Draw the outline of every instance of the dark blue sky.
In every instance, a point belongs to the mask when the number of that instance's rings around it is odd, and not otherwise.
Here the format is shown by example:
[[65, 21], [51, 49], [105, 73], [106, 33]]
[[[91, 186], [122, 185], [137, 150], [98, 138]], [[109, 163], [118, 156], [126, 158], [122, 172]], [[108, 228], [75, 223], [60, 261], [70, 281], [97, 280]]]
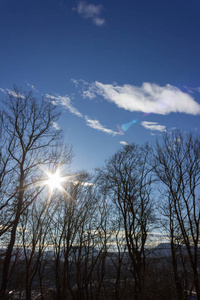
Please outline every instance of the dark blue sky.
[[[74, 169], [92, 169], [103, 164], [104, 160], [114, 153], [121, 146], [120, 142], [137, 143], [153, 142], [165, 130], [170, 132], [174, 127], [184, 130], [199, 130], [200, 98], [200, 1], [162, 1], [152, 0], [94, 1], [90, 2], [63, 0], [0, 0], [0, 78], [1, 98], [6, 93], [6, 89], [12, 90], [13, 84], [26, 89], [32, 88], [38, 97], [51, 94], [52, 99], [64, 112], [58, 124], [63, 130], [66, 142], [73, 145], [76, 156], [74, 160]], [[134, 120], [132, 126], [122, 126]], [[125, 135], [120, 135], [120, 131]]]

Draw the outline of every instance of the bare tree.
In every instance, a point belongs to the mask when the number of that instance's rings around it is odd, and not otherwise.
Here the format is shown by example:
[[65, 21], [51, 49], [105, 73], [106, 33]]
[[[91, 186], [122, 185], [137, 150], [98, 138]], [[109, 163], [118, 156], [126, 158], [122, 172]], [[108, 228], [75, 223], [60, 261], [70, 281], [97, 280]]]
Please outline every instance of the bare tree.
[[47, 248], [48, 244], [46, 239], [48, 232], [47, 230], [50, 225], [51, 219], [46, 217], [50, 209], [50, 205], [48, 205], [48, 202], [43, 199], [37, 199], [37, 203], [36, 201], [24, 211], [21, 217], [19, 224], [19, 234], [21, 238], [21, 244], [23, 248], [23, 252], [25, 263], [25, 281], [26, 299], [31, 300], [31, 295], [32, 285], [39, 268], [40, 262], [44, 255], [44, 252]]
[[[127, 261], [127, 249], [124, 231], [123, 228], [123, 221], [121, 215], [116, 214], [115, 212], [115, 216], [112, 221], [113, 221], [113, 242], [115, 246], [114, 249], [116, 248], [116, 252], [114, 252], [114, 256], [111, 251], [111, 258], [114, 270], [115, 270], [115, 282], [114, 299], [118, 300], [123, 299], [124, 299], [124, 294], [127, 284], [127, 278], [129, 278], [129, 269], [127, 273], [128, 266]], [[113, 273], [113, 268], [112, 271]]]
[[135, 299], [145, 299], [145, 282], [146, 260], [145, 248], [148, 232], [151, 228], [152, 222], [152, 202], [150, 197], [151, 187], [151, 182], [150, 169], [148, 164], [149, 148], [148, 146], [141, 148], [133, 144], [125, 147], [114, 155], [108, 162], [104, 170], [100, 171], [99, 180], [103, 191], [108, 194], [113, 201], [118, 212], [122, 218], [123, 222], [123, 229], [125, 233], [126, 243], [130, 260], [130, 268], [135, 284]]
[[[11, 187], [12, 183], [11, 179], [12, 179], [14, 167], [12, 163], [11, 155], [10, 154], [7, 150], [9, 146], [9, 142], [5, 133], [3, 129], [3, 115], [1, 111], [0, 113], [0, 199], [1, 197], [0, 206], [0, 236], [1, 236], [8, 231], [11, 225], [11, 219], [12, 217], [11, 212], [13, 193], [13, 191]], [[6, 198], [5, 196], [6, 193]]]
[[[52, 218], [50, 230], [51, 234], [51, 242], [54, 252], [54, 271], [56, 287], [57, 299], [66, 299], [67, 296], [73, 299], [98, 299], [103, 283], [105, 264], [106, 250], [106, 244], [109, 233], [106, 226], [106, 214], [105, 210], [101, 205], [99, 200], [96, 194], [94, 185], [88, 183], [91, 179], [88, 175], [83, 173], [72, 178], [72, 182], [68, 181], [64, 187], [64, 191], [61, 195], [57, 197], [57, 204], [55, 207], [55, 213]], [[97, 284], [98, 275], [100, 276]]]
[[50, 154], [49, 149], [54, 146], [59, 140], [61, 136], [61, 132], [53, 127], [53, 122], [57, 121], [60, 114], [52, 103], [44, 99], [39, 100], [35, 98], [31, 92], [21, 92], [15, 86], [14, 92], [9, 94], [4, 104], [4, 108], [2, 112], [2, 128], [9, 143], [5, 144], [7, 153], [8, 153], [12, 160], [12, 166], [14, 169], [14, 173], [12, 179], [12, 196], [5, 194], [3, 200], [5, 204], [7, 202], [12, 203], [12, 209], [10, 221], [10, 234], [3, 267], [3, 271], [0, 296], [1, 295], [2, 300], [5, 297], [10, 263], [12, 252], [15, 242], [17, 227], [22, 213], [38, 196], [41, 192], [43, 188], [36, 185], [41, 174], [41, 170], [39, 167], [47, 165], [54, 158]]
[[171, 242], [172, 258], [174, 271], [174, 275], [178, 298], [183, 300], [183, 285], [180, 281], [180, 277], [177, 264], [180, 264], [177, 259], [176, 250], [183, 246], [186, 247], [188, 257], [193, 274], [193, 281], [190, 285], [195, 287], [198, 300], [200, 299], [199, 271], [198, 272], [199, 246], [199, 242], [200, 208], [199, 204], [200, 166], [200, 138], [191, 133], [183, 134], [179, 131], [175, 131], [171, 134], [165, 134], [161, 143], [157, 142], [154, 164], [155, 171], [158, 178], [165, 188], [165, 197], [168, 214], [165, 216], [168, 220]]
[[55, 206], [55, 212], [51, 221], [50, 233], [52, 246], [54, 251], [54, 257], [55, 263], [54, 265], [56, 289], [57, 293], [57, 299], [64, 299], [67, 294], [71, 295], [72, 299], [76, 298], [75, 291], [73, 288], [77, 279], [75, 264], [76, 266], [76, 258], [81, 256], [80, 251], [83, 250], [83, 241], [78, 238], [81, 231], [83, 237], [85, 226], [85, 221], [87, 217], [87, 205], [89, 200], [86, 196], [87, 192], [83, 192], [84, 187], [80, 180], [80, 176], [73, 176], [72, 182], [68, 181], [64, 187], [64, 191], [59, 195], [55, 195], [57, 200]]

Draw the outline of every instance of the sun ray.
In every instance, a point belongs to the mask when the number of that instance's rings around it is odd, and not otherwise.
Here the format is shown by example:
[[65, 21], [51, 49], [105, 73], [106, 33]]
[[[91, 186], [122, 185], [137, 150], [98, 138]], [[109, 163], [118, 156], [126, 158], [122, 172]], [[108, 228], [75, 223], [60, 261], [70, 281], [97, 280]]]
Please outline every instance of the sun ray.
[[23, 190], [32, 190], [30, 189], [41, 187], [42, 191], [46, 186], [49, 190], [48, 195], [48, 199], [47, 201], [49, 206], [51, 200], [54, 193], [58, 191], [61, 194], [65, 195], [70, 198], [73, 202], [77, 201], [72, 197], [68, 191], [67, 192], [66, 185], [67, 183], [72, 184], [76, 184], [80, 181], [74, 180], [74, 179], [79, 176], [85, 173], [83, 172], [77, 173], [64, 176], [62, 176], [61, 169], [59, 165], [58, 165], [56, 170], [54, 172], [49, 169], [47, 169], [40, 165], [36, 163], [39, 169], [43, 172], [43, 176], [41, 175], [37, 180], [30, 182], [32, 183], [23, 187]]

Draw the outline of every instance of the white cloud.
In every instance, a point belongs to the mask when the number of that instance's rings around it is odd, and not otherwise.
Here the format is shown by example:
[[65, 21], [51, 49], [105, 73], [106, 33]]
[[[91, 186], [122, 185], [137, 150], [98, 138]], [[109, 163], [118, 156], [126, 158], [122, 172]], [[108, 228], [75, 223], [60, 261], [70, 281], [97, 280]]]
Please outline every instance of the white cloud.
[[75, 79], [71, 79], [71, 80], [76, 87], [78, 87], [78, 85], [79, 81]]
[[15, 97], [25, 98], [25, 96], [19, 93], [17, 93], [14, 91], [7, 89], [6, 88], [7, 93], [12, 96]]
[[93, 22], [98, 26], [100, 27], [104, 25], [105, 24], [105, 20], [103, 18], [95, 17], [94, 19], [93, 17]]
[[71, 80], [76, 87], [77, 89], [79, 85], [79, 87], [81, 90], [81, 95], [85, 100], [85, 98], [92, 99], [96, 98], [95, 90], [93, 86], [91, 85], [90, 87], [89, 83], [82, 79], [77, 80], [75, 79], [71, 79]]
[[123, 108], [132, 112], [135, 111], [146, 113], [152, 113], [165, 115], [174, 112], [185, 113], [189, 114], [196, 115], [200, 114], [200, 105], [194, 100], [192, 96], [169, 84], [163, 87], [156, 84], [148, 83], [143, 83], [141, 87], [126, 84], [122, 86], [117, 85], [113, 84], [104, 84], [97, 81], [88, 86], [90, 87], [87, 89], [95, 94], [101, 96], [105, 99], [116, 104], [118, 107]]
[[110, 135], [115, 136], [119, 134], [119, 133], [110, 129], [105, 128], [103, 125], [102, 126], [98, 120], [95, 120], [89, 119], [86, 115], [85, 120], [86, 120], [86, 124], [90, 127], [99, 131], [101, 131]]
[[121, 144], [125, 146], [129, 145], [129, 143], [125, 141], [120, 141], [120, 145]]
[[16, 93], [16, 92], [9, 89], [6, 89], [0, 88], [0, 91], [6, 94], [8, 94], [14, 97], [26, 98], [25, 97], [25, 96], [19, 93]]
[[78, 79], [71, 79], [72, 83], [74, 83], [76, 87], [80, 84], [85, 85], [89, 86], [88, 85], [88, 82], [82, 79], [76, 80]]
[[82, 93], [82, 97], [85, 99], [86, 98], [92, 99], [96, 98], [96, 97], [95, 93], [92, 92], [88, 90], [87, 91], [83, 91]]
[[147, 129], [150, 129], [151, 130], [165, 132], [166, 130], [166, 126], [162, 125], [160, 125], [156, 122], [152, 122], [144, 121], [140, 123], [142, 124], [141, 125]]
[[106, 23], [105, 20], [106, 19], [101, 18], [100, 15], [102, 11], [103, 7], [102, 5], [97, 5], [89, 3], [87, 3], [84, 1], [80, 1], [78, 4], [77, 8], [75, 9], [83, 18], [87, 18], [92, 20], [94, 24], [100, 27], [104, 25]]
[[54, 96], [49, 94], [46, 94], [46, 97], [52, 100], [50, 101], [55, 105], [61, 105], [65, 108], [67, 109], [73, 114], [79, 117], [83, 117], [83, 116], [76, 108], [75, 109], [71, 103], [71, 99], [67, 95], [63, 96], [58, 95]]
[[94, 186], [94, 183], [89, 182], [75, 181], [71, 181], [74, 185], [78, 185], [78, 184], [86, 187], [90, 186]]
[[34, 85], [29, 84], [26, 80], [26, 84], [30, 87], [33, 89], [32, 90], [36, 91], [34, 92], [39, 92], [34, 86]]
[[60, 130], [60, 127], [57, 122], [52, 122], [52, 126], [57, 130]]
[[190, 93], [199, 92], [200, 92], [200, 87], [196, 87], [194, 88], [186, 86], [183, 87]]
[[[93, 120], [91, 119], [87, 116], [82, 115], [76, 108], [72, 106], [70, 98], [66, 95], [67, 96], [54, 95], [46, 94], [46, 98], [50, 99], [51, 102], [55, 105], [61, 105], [65, 108], [67, 109], [73, 114], [81, 118], [84, 118], [86, 121], [86, 125], [92, 128], [110, 135], [114, 136], [120, 134], [110, 129], [105, 128], [98, 120]], [[57, 123], [54, 123], [53, 126], [54, 127], [57, 129], [59, 129], [59, 127]]]

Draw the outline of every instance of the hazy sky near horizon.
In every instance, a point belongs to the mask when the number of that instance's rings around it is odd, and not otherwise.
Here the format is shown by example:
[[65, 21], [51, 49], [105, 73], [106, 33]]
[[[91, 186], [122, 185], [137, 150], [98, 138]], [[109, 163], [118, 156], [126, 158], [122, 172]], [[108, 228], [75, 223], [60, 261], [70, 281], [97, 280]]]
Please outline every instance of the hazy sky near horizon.
[[169, 132], [174, 128], [199, 132], [200, 116], [200, 2], [196, 0], [172, 0], [136, 0], [79, 1], [65, 0], [0, 0], [0, 98], [4, 97], [6, 93], [11, 93], [14, 84], [23, 89], [32, 89], [37, 98], [44, 96], [60, 108], [63, 112], [58, 124], [51, 124], [56, 128], [63, 129], [65, 141], [73, 146], [75, 155], [73, 166], [74, 170], [84, 169], [89, 171], [104, 164], [104, 160], [108, 158], [125, 144], [130, 143], [142, 144], [146, 142], [154, 143], [165, 131]]

